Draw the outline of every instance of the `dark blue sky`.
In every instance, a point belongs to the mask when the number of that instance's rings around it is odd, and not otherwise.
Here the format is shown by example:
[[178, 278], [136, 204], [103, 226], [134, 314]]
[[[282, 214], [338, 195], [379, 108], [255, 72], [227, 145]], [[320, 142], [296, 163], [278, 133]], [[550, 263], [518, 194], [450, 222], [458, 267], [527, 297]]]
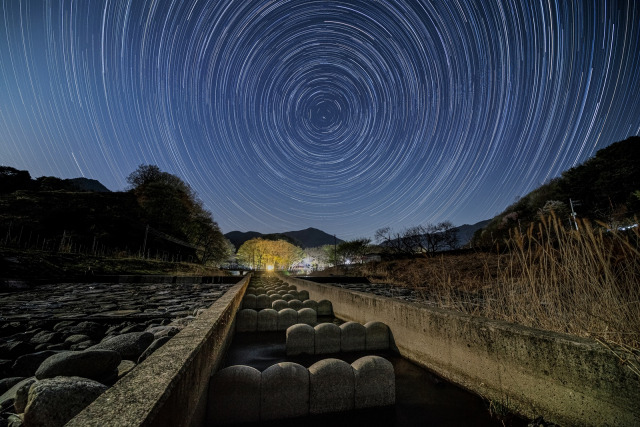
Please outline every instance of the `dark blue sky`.
[[0, 10], [0, 164], [29, 170], [33, 176], [85, 177], [97, 179], [114, 191], [126, 188], [125, 178], [140, 164], [153, 164], [184, 179], [194, 188], [225, 232], [233, 230], [271, 232], [317, 227], [343, 238], [370, 236], [383, 225], [397, 228], [448, 219], [459, 225], [492, 217], [522, 195], [613, 142], [640, 133], [640, 4], [636, 1], [360, 1], [213, 1], [161, 0], [65, 1], [5, 0]]

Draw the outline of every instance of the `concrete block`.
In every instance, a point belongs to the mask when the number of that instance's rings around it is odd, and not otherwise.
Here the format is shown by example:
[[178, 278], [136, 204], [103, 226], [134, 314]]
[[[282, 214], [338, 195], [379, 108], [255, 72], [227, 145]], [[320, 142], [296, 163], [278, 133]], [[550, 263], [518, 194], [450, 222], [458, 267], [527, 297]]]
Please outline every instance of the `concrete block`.
[[267, 291], [267, 295], [271, 296], [272, 295], [277, 293], [277, 291], [273, 289], [271, 289]]
[[257, 331], [277, 331], [278, 319], [278, 311], [271, 309], [265, 309], [257, 312]]
[[341, 331], [339, 327], [332, 323], [322, 323], [314, 326], [315, 334], [315, 354], [324, 354], [339, 353], [341, 346]]
[[302, 291], [298, 291], [298, 299], [300, 299], [302, 301], [308, 300], [310, 298], [309, 293], [307, 290], [300, 290]]
[[366, 330], [364, 326], [356, 322], [347, 322], [341, 325], [340, 324], [341, 336], [341, 352], [365, 351], [366, 347]]
[[312, 326], [315, 326], [317, 322], [317, 316], [315, 311], [309, 308], [303, 308], [299, 310], [298, 311], [298, 323], [305, 324]]
[[390, 362], [383, 358], [378, 356], [365, 356], [352, 363], [355, 381], [355, 391], [354, 395], [355, 409], [393, 405], [395, 404], [395, 375], [393, 366]]
[[282, 299], [278, 299], [278, 300], [272, 302], [271, 307], [273, 309], [277, 311], [279, 311], [286, 308], [289, 308], [288, 302]]
[[256, 310], [260, 310], [268, 308], [271, 308], [271, 302], [270, 297], [266, 294], [261, 294], [257, 296], [256, 301]]
[[293, 299], [298, 299], [298, 292], [295, 290], [290, 290], [285, 293], [292, 295], [295, 298]]
[[297, 323], [297, 319], [298, 313], [294, 309], [286, 308], [278, 311], [278, 330], [285, 331], [287, 330], [287, 328]]
[[236, 318], [236, 332], [252, 332], [257, 330], [257, 311], [250, 309], [243, 309], [238, 311]]
[[310, 387], [309, 385], [309, 408], [310, 414], [317, 414], [348, 411], [354, 409], [355, 377], [353, 369], [349, 364], [341, 360], [330, 358], [319, 361], [309, 368]]
[[277, 300], [282, 300], [282, 295], [278, 293], [274, 293], [269, 296], [270, 298], [271, 303], [272, 303]]
[[288, 293], [285, 293], [283, 296], [283, 300], [288, 301], [286, 302], [293, 300], [294, 298], [294, 296]]
[[246, 422], [258, 422], [260, 418], [260, 406], [261, 372], [252, 367], [239, 365], [225, 368], [213, 375], [210, 380], [208, 393], [209, 425], [219, 425], [234, 424]]
[[390, 338], [390, 334], [388, 326], [382, 322], [374, 321], [370, 321], [364, 325], [366, 332], [366, 350], [370, 351], [381, 350], [385, 350], [389, 349]]
[[331, 301], [327, 300], [320, 300], [322, 301], [318, 301], [318, 306], [317, 310], [318, 316], [331, 316], [333, 315], [333, 311]]
[[317, 301], [308, 299], [303, 301], [303, 308], [308, 308], [312, 309], [317, 312], [318, 308], [318, 304]]
[[300, 417], [308, 415], [309, 411], [309, 373], [306, 368], [298, 364], [290, 362], [283, 362], [271, 366], [262, 372], [261, 407], [261, 421], [278, 419]]
[[315, 331], [313, 327], [306, 324], [298, 323], [286, 329], [286, 352], [287, 356], [293, 356], [303, 354], [308, 354], [313, 355], [315, 352]]
[[243, 299], [243, 303], [242, 305], [243, 309], [256, 309], [256, 295], [252, 294], [246, 294]]
[[288, 302], [288, 307], [293, 309], [297, 311], [301, 309], [303, 307], [302, 305], [302, 301], [301, 301], [297, 299], [293, 299], [289, 301]]

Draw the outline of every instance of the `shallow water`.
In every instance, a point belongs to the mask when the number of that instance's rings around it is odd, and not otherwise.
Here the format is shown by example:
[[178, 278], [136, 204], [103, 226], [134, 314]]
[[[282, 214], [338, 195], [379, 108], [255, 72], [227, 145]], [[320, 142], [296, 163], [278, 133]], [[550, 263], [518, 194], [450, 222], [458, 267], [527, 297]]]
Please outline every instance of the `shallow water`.
[[285, 346], [285, 332], [258, 332], [236, 334], [227, 355], [224, 366], [239, 365], [249, 365], [261, 371], [274, 364], [285, 361], [299, 363], [307, 368], [317, 361], [328, 357], [337, 358], [351, 363], [361, 357], [372, 354], [384, 357], [393, 364], [396, 376], [396, 403], [392, 408], [368, 409], [333, 415], [308, 417], [258, 424], [265, 426], [289, 427], [302, 425], [311, 427], [330, 426], [364, 426], [368, 427], [381, 426], [526, 426], [526, 421], [511, 416], [507, 419], [499, 419], [491, 416], [488, 405], [483, 399], [447, 382], [430, 372], [391, 352], [368, 352], [342, 353], [335, 355], [287, 357]]

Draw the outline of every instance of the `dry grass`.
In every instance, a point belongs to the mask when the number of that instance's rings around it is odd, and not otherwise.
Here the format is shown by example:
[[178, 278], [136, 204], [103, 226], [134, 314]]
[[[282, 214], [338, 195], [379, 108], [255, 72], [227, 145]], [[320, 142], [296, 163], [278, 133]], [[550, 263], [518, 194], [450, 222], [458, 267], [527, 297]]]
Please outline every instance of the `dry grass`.
[[580, 231], [566, 229], [554, 218], [550, 218], [535, 226], [531, 226], [524, 235], [516, 230], [505, 244], [507, 248], [503, 255], [484, 253], [444, 256], [418, 260], [397, 261], [368, 266], [364, 272], [372, 281], [410, 287], [420, 290], [426, 300], [441, 307], [547, 330], [594, 338], [619, 351], [637, 352], [640, 347], [640, 257], [638, 228], [626, 233], [608, 231], [602, 227], [593, 227], [587, 222], [580, 223]]

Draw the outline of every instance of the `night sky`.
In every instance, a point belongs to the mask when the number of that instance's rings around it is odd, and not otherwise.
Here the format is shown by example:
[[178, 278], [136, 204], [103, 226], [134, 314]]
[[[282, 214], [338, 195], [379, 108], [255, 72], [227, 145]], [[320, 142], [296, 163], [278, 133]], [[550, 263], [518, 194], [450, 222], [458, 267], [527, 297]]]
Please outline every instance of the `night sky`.
[[640, 1], [466, 1], [458, 0], [365, 1], [151, 0], [74, 1], [0, 0], [0, 164], [28, 170], [32, 176], [85, 177], [99, 180], [113, 191], [126, 189], [126, 176], [140, 164], [154, 164], [190, 183], [226, 233], [231, 230], [273, 232], [316, 227], [342, 238], [372, 237], [376, 229], [385, 226], [399, 228], [450, 219], [457, 225], [490, 218], [521, 196], [612, 143], [640, 133]]

